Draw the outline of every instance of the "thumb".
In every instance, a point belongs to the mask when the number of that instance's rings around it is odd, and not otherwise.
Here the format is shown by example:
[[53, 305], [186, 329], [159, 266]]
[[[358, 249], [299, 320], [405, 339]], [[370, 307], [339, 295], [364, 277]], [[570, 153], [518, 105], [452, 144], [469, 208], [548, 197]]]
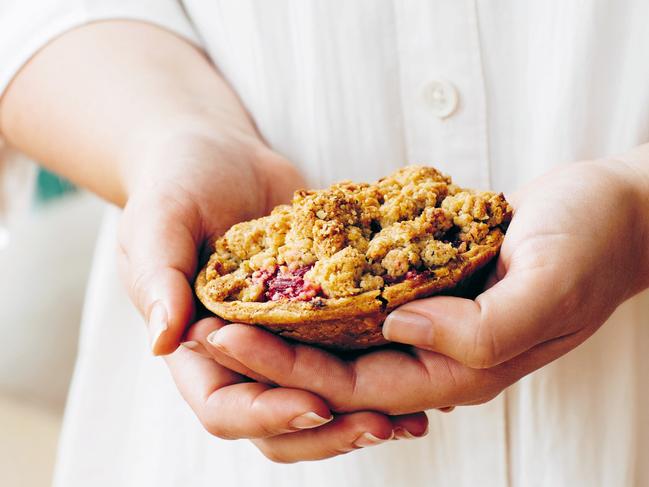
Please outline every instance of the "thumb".
[[569, 284], [556, 275], [552, 276], [544, 269], [532, 269], [524, 272], [511, 273], [473, 300], [444, 296], [428, 298], [408, 303], [391, 313], [384, 323], [383, 334], [389, 340], [413, 345], [444, 354], [472, 368], [489, 368], [508, 360], [547, 340], [576, 331], [569, 324], [571, 317]]
[[190, 281], [195, 271], [197, 250], [201, 227], [199, 214], [192, 205], [158, 195], [148, 198], [132, 198], [125, 208], [120, 225], [118, 254], [121, 276], [131, 299], [146, 321], [153, 355], [163, 355], [173, 352], [178, 346], [185, 330], [194, 315], [194, 299]]
[[263, 179], [262, 184], [268, 196], [265, 211], [271, 211], [276, 205], [289, 203], [295, 191], [300, 188], [306, 187], [306, 182], [304, 178], [297, 168], [287, 159], [271, 150], [264, 148], [264, 156], [260, 158], [259, 169], [259, 173]]

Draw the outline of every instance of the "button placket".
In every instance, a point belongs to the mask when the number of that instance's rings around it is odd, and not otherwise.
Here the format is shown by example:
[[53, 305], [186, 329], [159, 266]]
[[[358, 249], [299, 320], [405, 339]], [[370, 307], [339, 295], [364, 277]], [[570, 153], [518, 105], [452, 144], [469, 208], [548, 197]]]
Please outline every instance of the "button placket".
[[453, 2], [416, 0], [395, 0], [395, 5], [404, 129], [408, 156], [411, 162], [430, 163], [451, 174], [458, 183], [468, 186], [485, 188], [489, 186], [488, 147], [486, 137], [485, 95], [474, 3], [470, 0], [458, 0]]

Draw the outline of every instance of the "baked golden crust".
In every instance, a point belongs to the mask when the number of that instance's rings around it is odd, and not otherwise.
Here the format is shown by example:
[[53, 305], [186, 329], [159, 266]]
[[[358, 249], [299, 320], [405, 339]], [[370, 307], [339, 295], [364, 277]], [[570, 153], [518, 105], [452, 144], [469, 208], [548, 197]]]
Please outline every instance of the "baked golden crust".
[[456, 288], [497, 254], [513, 211], [501, 194], [464, 190], [452, 184], [450, 179], [434, 169], [410, 166], [372, 185], [343, 182], [321, 191], [297, 191], [292, 206], [279, 206], [267, 217], [236, 225], [215, 242], [215, 252], [197, 277], [195, 288], [199, 298], [208, 309], [227, 321], [260, 325], [281, 335], [301, 341], [338, 349], [366, 348], [386, 343], [381, 333], [382, 322], [391, 310], [407, 302]]

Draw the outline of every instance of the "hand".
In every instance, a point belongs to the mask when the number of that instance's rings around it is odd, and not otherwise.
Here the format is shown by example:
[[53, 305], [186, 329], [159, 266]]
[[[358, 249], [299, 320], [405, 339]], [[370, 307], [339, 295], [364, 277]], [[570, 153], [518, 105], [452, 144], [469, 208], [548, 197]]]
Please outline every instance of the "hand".
[[[333, 415], [327, 403], [314, 394], [298, 389], [277, 387], [266, 378], [246, 368], [210, 347], [211, 354], [200, 343], [207, 343], [207, 337], [221, 329], [226, 324], [217, 318], [206, 318], [193, 325], [188, 333], [189, 345], [196, 354], [183, 347], [166, 358], [181, 393], [210, 433], [225, 439], [250, 438], [265, 456], [276, 462], [287, 463], [304, 460], [318, 460], [350, 452], [357, 449], [376, 445], [391, 439], [406, 439], [424, 436], [427, 432], [428, 420], [424, 413], [390, 416], [370, 411]], [[257, 382], [251, 382], [248, 377], [254, 378]], [[239, 370], [241, 374], [235, 373], [232, 369]]]
[[377, 350], [347, 361], [318, 349], [300, 344], [291, 344], [258, 328], [244, 325], [226, 326], [212, 336], [205, 346], [282, 386], [310, 391], [325, 399], [334, 411], [352, 411], [370, 409], [390, 414], [400, 414], [427, 409], [482, 403], [498, 395], [505, 387], [575, 348], [597, 330], [620, 303], [647, 286], [646, 176], [640, 176], [625, 163], [585, 162], [559, 169], [534, 182], [510, 198], [516, 210], [488, 288], [475, 301], [453, 297], [435, 297], [408, 303], [390, 315], [383, 328], [386, 338], [417, 348]]
[[[135, 183], [122, 218], [119, 235], [121, 271], [132, 300], [147, 319], [154, 354], [166, 354], [174, 351], [194, 318], [192, 283], [197, 263], [197, 250], [236, 222], [260, 216], [282, 201], [286, 201], [293, 190], [302, 184], [300, 177], [288, 162], [253, 139], [237, 133], [230, 135], [228, 149], [224, 151], [222, 142], [208, 137], [177, 137], [149, 151], [146, 157], [154, 165], [143, 171], [147, 178]], [[256, 444], [267, 457], [283, 462], [325, 458], [391, 438], [395, 429], [423, 435], [428, 425], [424, 413], [393, 417], [373, 412], [361, 412], [333, 417], [327, 404], [315, 394], [295, 389], [273, 387], [264, 377], [244, 369], [246, 377], [229, 370], [227, 360], [222, 360], [222, 365], [189, 350], [196, 337], [204, 336], [223, 326], [219, 319], [209, 318], [196, 323], [186, 345], [165, 359], [181, 393], [209, 432], [222, 438], [256, 438]]]
[[[148, 323], [153, 352], [164, 355], [175, 350], [187, 326], [194, 321], [194, 303], [191, 283], [196, 269], [198, 249], [236, 222], [265, 214], [276, 204], [286, 200], [303, 181], [289, 163], [264, 145], [243, 105], [204, 53], [178, 36], [146, 22], [112, 20], [80, 26], [57, 37], [32, 57], [0, 99], [0, 132], [9, 143], [59, 173], [120, 206], [126, 204], [119, 232], [120, 273], [132, 299]], [[207, 429], [223, 437], [265, 437], [316, 426], [331, 417], [328, 406], [314, 394], [255, 383], [183, 347], [166, 359], [181, 391]], [[403, 418], [389, 418], [376, 412], [337, 417], [319, 430], [280, 436], [275, 448], [264, 440], [263, 449], [268, 456], [284, 461], [324, 457], [349, 448], [364, 431], [386, 439], [399, 424], [419, 434], [425, 430], [426, 418], [421, 414]], [[219, 323], [214, 319], [201, 322], [197, 329]]]

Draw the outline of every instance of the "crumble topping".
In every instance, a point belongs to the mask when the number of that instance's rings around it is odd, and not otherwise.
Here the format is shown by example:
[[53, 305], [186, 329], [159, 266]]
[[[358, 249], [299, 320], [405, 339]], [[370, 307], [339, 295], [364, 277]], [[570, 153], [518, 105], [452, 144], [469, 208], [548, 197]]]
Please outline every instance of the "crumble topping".
[[452, 267], [461, 264], [464, 254], [483, 241], [492, 229], [507, 225], [513, 211], [501, 193], [481, 192], [460, 188], [452, 183], [449, 177], [430, 167], [407, 166], [373, 184], [343, 181], [323, 190], [301, 190], [296, 192], [291, 205], [279, 205], [268, 216], [235, 225], [216, 241], [206, 271], [209, 293], [214, 300], [268, 301], [289, 300], [301, 301], [352, 296], [409, 279], [446, 275]]

